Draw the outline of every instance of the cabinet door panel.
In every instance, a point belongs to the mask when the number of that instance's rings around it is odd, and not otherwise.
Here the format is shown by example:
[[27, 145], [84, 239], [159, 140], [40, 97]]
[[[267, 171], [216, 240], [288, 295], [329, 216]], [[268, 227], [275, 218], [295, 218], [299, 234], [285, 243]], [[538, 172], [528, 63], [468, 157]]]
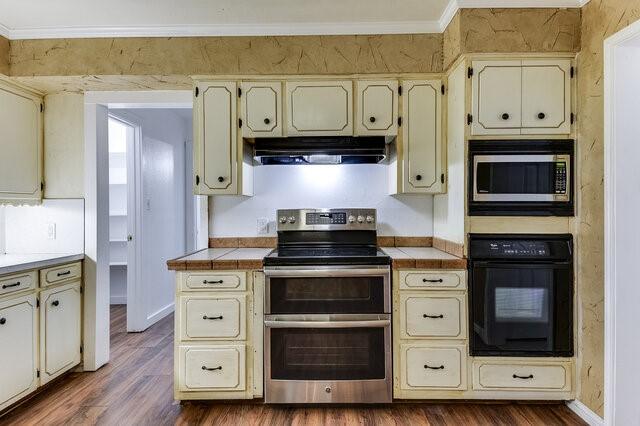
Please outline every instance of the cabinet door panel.
[[80, 283], [76, 282], [41, 292], [40, 338], [41, 368], [41, 384], [46, 383], [76, 365], [80, 362], [81, 328], [81, 304]]
[[567, 60], [557, 60], [552, 63], [539, 61], [524, 61], [522, 71], [522, 134], [569, 134], [571, 129], [570, 116], [571, 111], [570, 92], [570, 74], [571, 62]]
[[288, 136], [295, 136], [306, 135], [313, 136], [342, 135], [353, 135], [352, 112], [352, 81], [310, 81], [308, 82], [287, 82]]
[[397, 134], [397, 102], [398, 82], [393, 80], [381, 81], [371, 81], [361, 80], [357, 82], [357, 108], [355, 121], [356, 125], [356, 133], [359, 135], [393, 135]]
[[0, 387], [0, 409], [4, 408], [37, 388], [36, 372], [37, 368], [36, 362], [37, 356], [36, 325], [37, 313], [35, 296], [31, 295], [0, 302], [0, 352], [0, 376], [2, 385]]
[[242, 94], [241, 98], [242, 108], [242, 113], [245, 123], [242, 129], [243, 137], [278, 137], [282, 136], [281, 88], [281, 82], [244, 82], [242, 85]]
[[522, 72], [521, 61], [474, 61], [473, 65], [472, 92], [473, 116], [472, 135], [509, 134], [520, 134], [520, 128], [522, 124], [521, 113], [521, 84]]
[[0, 83], [0, 138], [0, 190], [0, 199], [14, 199], [39, 200], [41, 196], [42, 170], [42, 126], [41, 99], [5, 84]]
[[403, 109], [404, 123], [402, 127], [404, 166], [404, 192], [425, 193], [437, 193], [442, 191], [443, 185], [441, 181], [442, 167], [441, 114], [441, 82], [437, 80], [426, 81], [403, 81]]

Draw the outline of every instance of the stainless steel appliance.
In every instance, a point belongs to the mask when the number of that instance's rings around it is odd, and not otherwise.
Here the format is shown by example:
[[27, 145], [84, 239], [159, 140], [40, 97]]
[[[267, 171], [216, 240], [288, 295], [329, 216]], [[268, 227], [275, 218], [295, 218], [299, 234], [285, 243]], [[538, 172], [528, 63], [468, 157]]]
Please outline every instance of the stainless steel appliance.
[[469, 184], [468, 197], [469, 215], [527, 215], [572, 216], [574, 212], [573, 191], [573, 177], [574, 173], [573, 160], [573, 140], [516, 140], [494, 141], [474, 140], [469, 143]]
[[470, 336], [470, 354], [476, 356], [547, 356], [570, 357], [574, 354], [573, 331], [573, 247], [571, 235], [501, 235], [471, 234], [469, 250]]
[[376, 243], [376, 215], [373, 209], [311, 209], [307, 210], [278, 210], [278, 248], [265, 258], [265, 403], [383, 403], [392, 401], [390, 258], [378, 249]]

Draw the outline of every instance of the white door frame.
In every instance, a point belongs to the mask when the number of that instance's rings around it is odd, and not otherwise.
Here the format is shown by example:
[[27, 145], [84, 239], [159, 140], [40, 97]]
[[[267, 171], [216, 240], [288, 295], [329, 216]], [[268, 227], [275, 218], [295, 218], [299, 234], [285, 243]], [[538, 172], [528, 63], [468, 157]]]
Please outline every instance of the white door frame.
[[[614, 146], [616, 142], [616, 133], [614, 117], [615, 111], [615, 102], [613, 98], [615, 86], [615, 50], [633, 38], [640, 38], [640, 20], [636, 22], [608, 38], [604, 42], [604, 184], [605, 206], [605, 289], [604, 299], [605, 305], [605, 316], [604, 321], [605, 333], [604, 394], [605, 424], [616, 424], [616, 363], [616, 318], [615, 320], [617, 286], [615, 265], [616, 253], [615, 241], [617, 232], [615, 220], [616, 184], [616, 158]], [[629, 232], [623, 228], [620, 232]]]
[[85, 371], [94, 371], [109, 362], [110, 340], [110, 324], [109, 311], [110, 301], [109, 258], [108, 165], [108, 142], [107, 117], [109, 108], [188, 108], [193, 106], [191, 90], [179, 90], [175, 91], [151, 91], [85, 92], [85, 166], [84, 177], [85, 199], [85, 260], [84, 325], [83, 337], [84, 345], [83, 363]]

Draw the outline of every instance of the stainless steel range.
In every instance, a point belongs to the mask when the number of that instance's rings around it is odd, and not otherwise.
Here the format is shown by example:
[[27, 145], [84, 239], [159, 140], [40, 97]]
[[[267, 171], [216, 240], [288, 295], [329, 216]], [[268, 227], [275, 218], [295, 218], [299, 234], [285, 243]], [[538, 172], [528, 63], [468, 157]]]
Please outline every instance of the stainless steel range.
[[264, 259], [266, 280], [265, 297], [265, 403], [383, 403], [392, 401], [390, 270], [390, 258], [376, 247], [376, 212], [372, 209], [310, 209], [306, 210], [278, 210], [278, 248]]

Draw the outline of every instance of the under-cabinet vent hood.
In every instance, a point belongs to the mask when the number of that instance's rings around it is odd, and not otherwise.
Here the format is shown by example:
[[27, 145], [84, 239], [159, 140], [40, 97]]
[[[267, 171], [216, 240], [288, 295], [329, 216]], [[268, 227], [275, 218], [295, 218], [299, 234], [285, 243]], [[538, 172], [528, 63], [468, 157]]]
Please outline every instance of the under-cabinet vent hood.
[[385, 160], [387, 148], [385, 136], [364, 137], [331, 137], [299, 137], [277, 138], [255, 138], [254, 143], [254, 158], [264, 165], [275, 164], [285, 165], [312, 164], [374, 164]]

